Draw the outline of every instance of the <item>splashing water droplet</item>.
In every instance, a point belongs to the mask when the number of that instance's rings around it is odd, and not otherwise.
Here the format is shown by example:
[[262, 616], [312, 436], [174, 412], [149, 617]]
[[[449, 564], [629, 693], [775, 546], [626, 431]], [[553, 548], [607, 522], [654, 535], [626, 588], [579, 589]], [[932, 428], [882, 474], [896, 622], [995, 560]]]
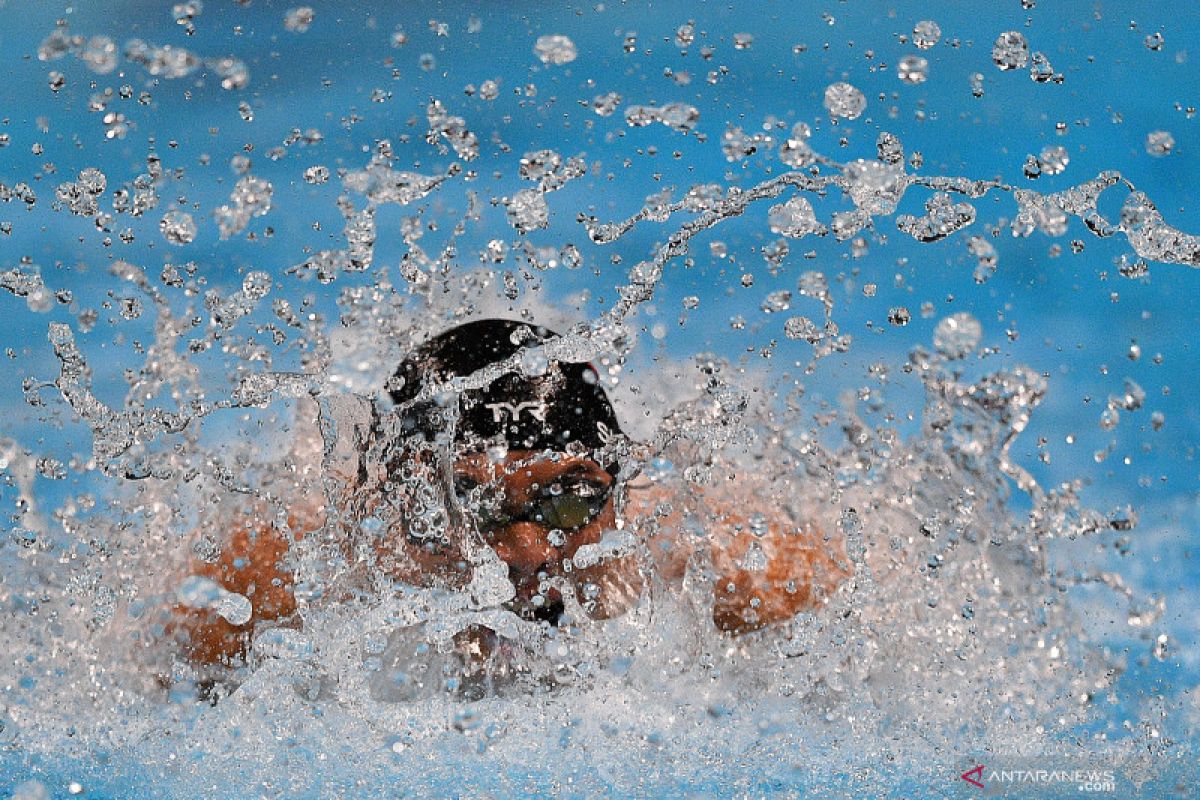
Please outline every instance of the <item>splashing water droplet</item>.
[[184, 579], [177, 588], [176, 597], [181, 604], [196, 609], [211, 609], [232, 625], [244, 625], [253, 617], [253, 608], [250, 600], [244, 595], [226, 590], [211, 579], [196, 574]]
[[660, 107], [641, 105], [631, 105], [626, 108], [625, 115], [626, 123], [632, 127], [644, 127], [656, 121], [674, 129], [684, 132], [692, 130], [699, 119], [700, 113], [694, 106], [678, 102], [673, 102]]
[[787, 320], [784, 325], [784, 333], [787, 338], [793, 340], [803, 340], [813, 344], [819, 342], [822, 337], [822, 333], [816, 324], [810, 319], [804, 316], [796, 316]]
[[549, 65], [563, 65], [574, 61], [578, 54], [576, 46], [568, 36], [558, 34], [540, 36], [535, 43], [534, 52], [543, 63]]
[[902, 82], [912, 85], [917, 85], [925, 82], [928, 74], [928, 60], [922, 56], [914, 55], [908, 55], [901, 58], [897, 66], [897, 76]]
[[310, 7], [306, 6], [292, 8], [286, 11], [284, 18], [284, 26], [286, 30], [295, 33], [303, 33], [308, 31], [315, 18], [314, 10]]
[[942, 319], [935, 328], [933, 340], [935, 349], [947, 358], [953, 360], [962, 359], [971, 353], [978, 345], [982, 337], [982, 326], [976, 318], [966, 312], [959, 312]]
[[1024, 35], [1016, 31], [1008, 31], [999, 35], [993, 44], [992, 53], [992, 60], [1000, 70], [1006, 71], [1024, 68], [1028, 64], [1029, 54], [1029, 48], [1028, 43]]
[[249, 298], [253, 300], [257, 300], [267, 296], [271, 290], [272, 282], [271, 276], [267, 273], [262, 271], [254, 271], [247, 273], [243, 280], [243, 293]]
[[1145, 149], [1148, 154], [1155, 157], [1161, 157], [1169, 155], [1173, 152], [1175, 145], [1175, 140], [1171, 133], [1163, 130], [1158, 130], [1148, 134], [1145, 141]]
[[328, 168], [322, 165], [316, 165], [306, 169], [303, 174], [304, 182], [314, 185], [324, 184], [329, 180], [330, 172]]
[[1041, 171], [1049, 175], [1054, 175], [1062, 173], [1070, 162], [1070, 158], [1066, 148], [1059, 145], [1051, 145], [1043, 148], [1038, 158], [1038, 164]]
[[197, 227], [190, 214], [177, 210], [173, 210], [166, 212], [160, 222], [160, 230], [164, 238], [168, 242], [175, 245], [187, 244], [193, 241], [197, 232]]
[[801, 238], [810, 234], [824, 235], [828, 230], [818, 222], [810, 202], [805, 197], [796, 196], [783, 203], [771, 207], [768, 214], [768, 224], [772, 232], [791, 238]]
[[863, 93], [851, 84], [844, 82], [836, 82], [826, 88], [824, 94], [824, 106], [833, 118], [857, 119], [864, 111], [866, 107], [866, 99]]
[[922, 20], [915, 24], [912, 33], [913, 44], [920, 49], [925, 50], [929, 49], [935, 46], [940, 39], [941, 33], [941, 29], [937, 22], [930, 20]]
[[1056, 83], [1062, 83], [1063, 79], [1061, 75], [1055, 72], [1047, 56], [1043, 53], [1039, 51], [1033, 53], [1031, 57], [1030, 76], [1031, 80], [1037, 83], [1047, 83], [1052, 81]]

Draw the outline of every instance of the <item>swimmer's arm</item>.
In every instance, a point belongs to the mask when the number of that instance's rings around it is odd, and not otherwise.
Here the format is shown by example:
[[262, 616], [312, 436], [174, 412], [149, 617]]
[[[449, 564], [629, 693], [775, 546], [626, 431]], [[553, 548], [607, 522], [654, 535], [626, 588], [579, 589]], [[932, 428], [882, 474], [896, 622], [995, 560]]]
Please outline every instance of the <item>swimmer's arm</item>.
[[841, 543], [826, 536], [816, 524], [797, 525], [785, 514], [754, 514], [754, 509], [780, 508], [779, 499], [772, 499], [767, 488], [742, 482], [723, 486], [707, 486], [692, 494], [653, 485], [633, 486], [630, 491], [631, 511], [643, 514], [647, 543], [659, 574], [670, 584], [681, 585], [690, 559], [699, 554], [710, 566], [713, 588], [713, 621], [720, 630], [736, 635], [791, 619], [798, 613], [816, 608], [848, 575]]
[[[223, 542], [220, 557], [214, 562], [193, 561], [187, 575], [180, 576], [180, 582], [193, 575], [209, 579], [226, 591], [244, 596], [251, 603], [252, 615], [244, 624], [235, 625], [208, 608], [195, 608], [180, 602], [173, 606], [168, 631], [177, 640], [188, 659], [196, 664], [235, 665], [245, 659], [255, 627], [264, 622], [283, 624], [296, 613], [296, 605], [293, 591], [294, 577], [285, 562], [290, 540], [273, 525], [239, 517], [234, 520], [231, 531]], [[298, 526], [292, 529], [301, 531], [312, 526]]]

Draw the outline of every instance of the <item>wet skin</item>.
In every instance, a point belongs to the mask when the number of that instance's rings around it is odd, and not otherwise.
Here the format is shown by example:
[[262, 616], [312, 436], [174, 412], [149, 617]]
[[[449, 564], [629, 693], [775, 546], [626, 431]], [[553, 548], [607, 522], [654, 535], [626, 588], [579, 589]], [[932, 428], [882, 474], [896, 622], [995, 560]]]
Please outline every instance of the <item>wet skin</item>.
[[[496, 463], [477, 452], [457, 458], [453, 471], [455, 490], [450, 541], [433, 546], [411, 539], [398, 526], [374, 543], [377, 568], [399, 581], [422, 586], [462, 586], [469, 577], [469, 567], [462, 555], [463, 537], [476, 535], [507, 564], [516, 595], [507, 607], [526, 618], [555, 622], [564, 607], [557, 588], [540, 591], [541, 581], [567, 576], [592, 617], [602, 619], [621, 613], [640, 591], [640, 577], [633, 559], [619, 559], [567, 574], [563, 562], [573, 558], [581, 545], [597, 543], [616, 523], [612, 476], [592, 460], [575, 457], [547, 457], [543, 452], [513, 451]], [[185, 653], [196, 663], [234, 663], [246, 657], [254, 627], [261, 622], [295, 626], [294, 578], [286, 564], [289, 545], [284, 535], [271, 525], [258, 527], [245, 518], [236, 520], [219, 559], [213, 564], [195, 564], [193, 571], [251, 599], [254, 613], [249, 623], [235, 626], [208, 610], [175, 606], [168, 628], [177, 635], [183, 634]], [[600, 500], [585, 514], [576, 513], [568, 522], [586, 521], [583, 525], [554, 526], [554, 509], [543, 504], [556, 494], [590, 495]], [[289, 526], [298, 538], [322, 526], [321, 513], [290, 518]], [[596, 587], [598, 594], [588, 599], [582, 595], [586, 583]]]
[[[584, 545], [596, 543], [617, 524], [612, 475], [590, 459], [511, 450], [503, 460], [494, 463], [482, 454], [464, 454], [456, 460], [452, 477], [458, 496], [451, 501], [451, 527], [446, 541], [433, 545], [408, 537], [402, 524], [395, 524], [372, 543], [375, 557], [371, 570], [417, 586], [464, 587], [471, 577], [463, 546], [469, 537], [492, 549], [508, 567], [516, 595], [507, 607], [524, 618], [556, 622], [564, 606], [556, 588], [541, 589], [546, 579], [566, 579], [589, 617], [603, 619], [620, 615], [636, 603], [645, 585], [636, 556], [606, 559], [585, 569], [563, 567]], [[718, 629], [737, 636], [815, 608], [848, 574], [843, 547], [811, 525], [798, 526], [779, 517], [751, 524], [752, 508], [782, 508], [789, 498], [760, 490], [752, 480], [730, 473], [734, 482], [704, 487], [631, 486], [623, 518], [644, 536], [655, 569], [668, 585], [680, 586], [694, 554], [708, 565], [713, 588], [712, 620]], [[193, 664], [233, 664], [244, 660], [256, 625], [299, 626], [286, 536], [258, 516], [234, 520], [221, 555], [215, 563], [196, 563], [191, 570], [251, 599], [254, 614], [247, 624], [235, 626], [208, 610], [176, 606], [167, 625]], [[323, 509], [299, 503], [288, 524], [297, 539], [323, 527]], [[750, 547], [759, 547], [766, 565], [754, 569], [746, 562]], [[584, 503], [546, 504], [556, 494], [592, 498]], [[694, 523], [710, 533], [706, 538], [687, 532]], [[381, 502], [378, 495], [368, 494], [367, 511]], [[348, 556], [356, 542], [344, 542]]]

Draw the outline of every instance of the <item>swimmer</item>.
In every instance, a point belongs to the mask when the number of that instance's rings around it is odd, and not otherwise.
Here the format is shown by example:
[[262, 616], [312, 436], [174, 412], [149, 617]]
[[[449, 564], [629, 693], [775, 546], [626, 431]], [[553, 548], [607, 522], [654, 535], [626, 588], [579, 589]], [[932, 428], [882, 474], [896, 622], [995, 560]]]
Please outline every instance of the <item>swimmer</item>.
[[[462, 391], [454, 407], [439, 406], [435, 386], [474, 373], [557, 335], [526, 323], [494, 319], [465, 323], [429, 340], [404, 359], [390, 384], [395, 410], [375, 418], [372, 455], [346, 482], [345, 505], [336, 514], [298, 501], [287, 524], [296, 540], [322, 529], [330, 517], [383, 520], [383, 529], [367, 533], [354, 524], [339, 538], [343, 554], [370, 552], [369, 569], [411, 586], [461, 588], [471, 581], [470, 546], [488, 547], [503, 564], [516, 593], [505, 607], [521, 617], [555, 626], [564, 613], [563, 585], [592, 619], [612, 618], [628, 611], [647, 588], [646, 564], [669, 586], [681, 587], [691, 561], [706, 564], [712, 585], [712, 621], [719, 630], [733, 637], [780, 622], [817, 607], [848, 574], [843, 548], [813, 524], [756, 512], [787, 508], [788, 497], [772, 497], [765, 487], [731, 472], [724, 481], [700, 490], [669, 491], [664, 485], [622, 472], [618, 419], [592, 365], [550, 362], [536, 375], [507, 372], [483, 388]], [[227, 530], [222, 551], [215, 563], [196, 563], [191, 572], [251, 601], [251, 618], [235, 625], [210, 607], [177, 606], [170, 629], [193, 664], [235, 666], [245, 662], [257, 627], [298, 625], [295, 578], [288, 566], [289, 540], [276, 526], [240, 518]], [[639, 560], [636, 548], [580, 559], [581, 548], [600, 545], [605, 534], [621, 529], [637, 531], [651, 558]], [[447, 488], [442, 499], [414, 497], [410, 488], [440, 483]], [[430, 532], [427, 514], [449, 512]], [[438, 452], [453, 454], [448, 469], [439, 468]], [[426, 475], [426, 483], [403, 480], [414, 475]]]

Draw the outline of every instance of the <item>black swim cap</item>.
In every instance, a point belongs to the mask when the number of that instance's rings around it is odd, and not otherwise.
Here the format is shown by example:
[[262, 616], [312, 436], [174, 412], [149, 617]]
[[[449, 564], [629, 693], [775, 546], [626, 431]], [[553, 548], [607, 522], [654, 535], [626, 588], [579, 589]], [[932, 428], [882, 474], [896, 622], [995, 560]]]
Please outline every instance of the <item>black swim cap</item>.
[[[535, 376], [508, 371], [484, 388], [465, 390], [459, 397], [455, 443], [474, 448], [502, 442], [512, 449], [566, 451], [571, 444], [590, 450], [600, 450], [619, 429], [613, 409], [591, 364], [551, 361]], [[398, 407], [410, 402], [429, 386], [471, 374], [490, 365], [505, 360], [524, 347], [538, 344], [559, 336], [548, 329], [523, 322], [491, 319], [464, 323], [425, 342], [403, 360], [395, 375], [403, 381], [390, 395]], [[435, 400], [424, 401], [402, 411], [405, 433], [420, 433], [431, 440], [448, 427], [446, 410]]]

